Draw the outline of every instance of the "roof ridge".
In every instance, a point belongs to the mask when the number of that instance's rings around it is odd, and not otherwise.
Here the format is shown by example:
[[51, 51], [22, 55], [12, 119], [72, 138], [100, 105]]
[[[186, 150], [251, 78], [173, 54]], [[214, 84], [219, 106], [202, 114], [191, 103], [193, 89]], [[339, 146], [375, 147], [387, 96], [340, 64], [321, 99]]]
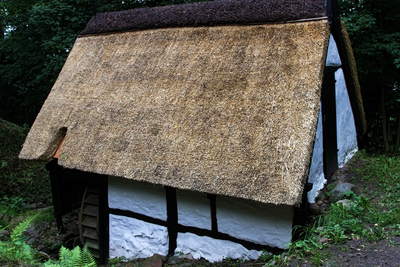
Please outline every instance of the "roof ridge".
[[321, 17], [325, 17], [325, 9], [324, 0], [239, 0], [216, 0], [218, 1], [165, 6], [149, 8], [139, 8], [130, 10], [114, 12], [110, 12], [99, 14], [92, 18], [85, 29], [81, 33], [81, 35], [89, 35], [116, 32], [162, 28], [180, 27], [225, 25], [230, 24], [252, 24], [263, 23], [284, 22], [300, 20]]

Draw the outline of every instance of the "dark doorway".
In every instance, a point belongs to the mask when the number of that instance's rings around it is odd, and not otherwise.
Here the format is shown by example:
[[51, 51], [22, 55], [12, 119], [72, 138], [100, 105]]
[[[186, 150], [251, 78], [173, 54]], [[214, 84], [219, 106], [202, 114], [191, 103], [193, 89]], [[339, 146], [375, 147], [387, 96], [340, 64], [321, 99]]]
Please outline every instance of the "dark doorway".
[[323, 154], [324, 172], [326, 179], [329, 179], [336, 170], [337, 170], [338, 166], [337, 151], [338, 153], [337, 144], [337, 137], [336, 114], [336, 105], [335, 82], [336, 84], [335, 75], [335, 71], [339, 68], [335, 67], [325, 67], [324, 76], [323, 78], [321, 103], [322, 107], [323, 140]]

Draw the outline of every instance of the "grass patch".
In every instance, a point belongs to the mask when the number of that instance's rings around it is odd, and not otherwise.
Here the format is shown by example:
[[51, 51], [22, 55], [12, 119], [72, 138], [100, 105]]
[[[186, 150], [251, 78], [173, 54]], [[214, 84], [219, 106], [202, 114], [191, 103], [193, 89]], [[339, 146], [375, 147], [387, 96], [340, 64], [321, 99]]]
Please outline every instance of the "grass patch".
[[[400, 245], [394, 241], [390, 242], [390, 237], [400, 236], [400, 159], [396, 157], [378, 156], [371, 156], [364, 152], [359, 152], [354, 160], [362, 164], [348, 167], [356, 174], [350, 179], [358, 188], [359, 195], [350, 191], [345, 198], [349, 200], [347, 207], [340, 203], [333, 203], [323, 215], [314, 217], [313, 222], [307, 226], [297, 227], [294, 231], [301, 231], [301, 239], [289, 244], [289, 250], [282, 254], [267, 258], [259, 258], [266, 261], [266, 266], [285, 266], [294, 261], [306, 261], [313, 266], [322, 266], [330, 257], [328, 248], [334, 245], [346, 243], [346, 241], [363, 239], [373, 242], [388, 239], [390, 247]], [[345, 252], [349, 251], [348, 247], [341, 245], [339, 250]], [[333, 185], [328, 185], [326, 195], [329, 196], [329, 190], [333, 189]]]
[[39, 223], [43, 222], [50, 223], [55, 221], [54, 212], [54, 208], [49, 208], [45, 209], [37, 211], [32, 211], [35, 215], [33, 222], [35, 225], [39, 225]]

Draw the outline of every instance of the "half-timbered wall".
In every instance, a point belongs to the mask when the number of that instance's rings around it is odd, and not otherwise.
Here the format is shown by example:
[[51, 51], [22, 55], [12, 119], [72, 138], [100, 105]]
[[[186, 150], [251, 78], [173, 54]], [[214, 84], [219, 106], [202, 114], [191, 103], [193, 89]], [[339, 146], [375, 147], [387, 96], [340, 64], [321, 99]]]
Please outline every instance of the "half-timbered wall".
[[108, 188], [110, 226], [109, 231], [110, 257], [142, 258], [151, 256], [156, 253], [163, 255], [180, 252], [191, 255], [195, 258], [204, 258], [212, 262], [219, 261], [226, 257], [234, 259], [257, 259], [260, 255], [262, 249], [277, 250], [286, 248], [286, 244], [290, 242], [292, 234], [293, 208], [289, 206], [279, 206], [235, 198], [211, 195], [204, 193], [181, 190], [115, 177], [109, 177]]

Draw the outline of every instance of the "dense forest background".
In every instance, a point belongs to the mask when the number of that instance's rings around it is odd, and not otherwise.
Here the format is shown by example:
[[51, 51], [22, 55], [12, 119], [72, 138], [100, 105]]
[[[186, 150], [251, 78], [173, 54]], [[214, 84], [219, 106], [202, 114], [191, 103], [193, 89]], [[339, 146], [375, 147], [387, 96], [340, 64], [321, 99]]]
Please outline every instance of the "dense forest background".
[[[0, 0], [0, 118], [28, 127], [32, 124], [57, 77], [77, 36], [85, 27], [94, 14], [98, 13], [164, 5], [186, 3], [198, 1], [170, 0], [161, 1], [157, 0], [47, 0]], [[352, 43], [357, 63], [368, 125], [368, 129], [361, 146], [371, 152], [399, 153], [400, 139], [400, 0], [339, 0], [342, 17], [346, 24]]]

